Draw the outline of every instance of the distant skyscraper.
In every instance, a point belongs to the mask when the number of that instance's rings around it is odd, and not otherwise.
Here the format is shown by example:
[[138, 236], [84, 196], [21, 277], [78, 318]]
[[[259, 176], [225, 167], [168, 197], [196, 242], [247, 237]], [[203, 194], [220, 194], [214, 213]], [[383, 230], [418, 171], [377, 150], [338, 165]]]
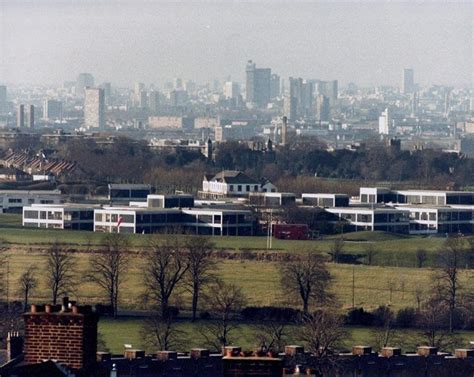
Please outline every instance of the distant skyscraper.
[[330, 115], [330, 102], [328, 97], [321, 94], [316, 97], [316, 119], [319, 121], [325, 121], [323, 122], [329, 121]]
[[289, 96], [288, 96], [284, 98], [283, 110], [284, 114], [287, 118], [287, 119], [292, 121], [296, 120], [298, 116], [297, 113], [297, 102], [296, 98]]
[[136, 82], [134, 83], [133, 102], [135, 106], [139, 106], [141, 99], [141, 94], [145, 89], [145, 84], [140, 82]]
[[27, 115], [28, 119], [27, 124], [28, 128], [34, 128], [35, 122], [35, 109], [34, 105], [29, 105], [28, 107], [28, 111]]
[[[289, 86], [290, 98], [294, 99], [295, 105], [295, 111], [293, 114], [285, 113], [289, 120], [294, 120], [302, 114], [302, 108], [303, 86], [303, 78], [297, 78], [289, 77]], [[291, 109], [288, 110], [291, 112]]]
[[388, 108], [386, 108], [382, 113], [379, 118], [379, 134], [384, 135], [389, 135], [391, 132], [391, 124], [390, 113]]
[[295, 78], [289, 77], [290, 92], [290, 96], [296, 100], [296, 113], [298, 117], [303, 116], [309, 116], [314, 113], [313, 105], [314, 89], [314, 83], [310, 81], [304, 80], [301, 78]]
[[148, 108], [148, 96], [147, 91], [143, 90], [139, 92], [138, 101], [137, 105], [138, 107], [143, 109]]
[[108, 104], [110, 103], [110, 100], [112, 93], [111, 83], [109, 82], [104, 82], [101, 86], [102, 89], [104, 89], [105, 103]]
[[157, 115], [159, 111], [160, 107], [160, 97], [159, 92], [155, 91], [151, 91], [149, 94], [149, 108], [151, 112], [153, 115]]
[[414, 92], [415, 91], [414, 78], [414, 73], [413, 69], [405, 69], [404, 68], [403, 73], [402, 92], [405, 94], [410, 94]]
[[46, 99], [43, 104], [43, 118], [48, 120], [52, 120], [61, 119], [62, 117], [62, 102], [57, 100], [51, 99]]
[[20, 104], [18, 107], [17, 112], [17, 127], [19, 128], [23, 128], [25, 125], [25, 108], [24, 104]]
[[226, 81], [224, 85], [224, 97], [227, 99], [233, 99], [238, 97], [240, 93], [240, 89], [238, 83], [233, 81]]
[[263, 108], [267, 106], [270, 101], [271, 95], [271, 68], [256, 68], [256, 64], [249, 60], [246, 69], [246, 102], [254, 106]]
[[177, 90], [179, 90], [183, 89], [183, 82], [181, 78], [174, 78], [173, 83], [173, 88]]
[[84, 124], [87, 129], [100, 129], [100, 130], [105, 128], [105, 97], [103, 89], [95, 88], [87, 88], [85, 93], [84, 112]]
[[338, 80], [327, 81], [323, 81], [319, 80], [316, 83], [316, 94], [319, 95], [321, 94], [329, 98], [330, 104], [330, 106], [334, 106], [337, 102], [338, 96]]
[[94, 79], [91, 73], [80, 73], [76, 81], [75, 91], [76, 95], [80, 96], [84, 96], [85, 92], [86, 87], [93, 87], [94, 85]]
[[7, 87], [4, 85], [0, 85], [0, 113], [6, 111], [7, 103]]
[[411, 106], [411, 116], [413, 117], [417, 116], [418, 112], [418, 97], [417, 92], [414, 92], [412, 97]]
[[196, 84], [195, 82], [191, 80], [187, 80], [184, 84], [184, 90], [190, 95], [195, 94], [196, 90]]
[[183, 107], [186, 105], [188, 98], [187, 92], [183, 90], [174, 90], [170, 92], [170, 106], [175, 108], [179, 107]]
[[444, 116], [447, 118], [449, 115], [451, 107], [451, 96], [449, 91], [446, 91], [444, 101]]
[[271, 77], [271, 90], [270, 88], [271, 94], [271, 99], [274, 99], [280, 96], [281, 92], [281, 81], [280, 76], [276, 74], [272, 74]]

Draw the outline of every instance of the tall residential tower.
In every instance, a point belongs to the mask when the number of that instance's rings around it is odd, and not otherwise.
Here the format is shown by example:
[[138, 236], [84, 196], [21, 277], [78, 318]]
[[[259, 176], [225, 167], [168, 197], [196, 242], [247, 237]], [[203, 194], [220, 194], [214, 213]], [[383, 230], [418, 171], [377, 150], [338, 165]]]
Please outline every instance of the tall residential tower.
[[415, 90], [414, 77], [414, 73], [413, 69], [409, 69], [407, 68], [403, 70], [403, 74], [402, 91], [405, 94], [412, 94]]
[[256, 64], [249, 60], [246, 69], [246, 102], [252, 106], [263, 108], [267, 106], [271, 98], [271, 68], [256, 68]]
[[100, 129], [100, 130], [105, 128], [105, 99], [104, 90], [99, 88], [87, 88], [85, 92], [84, 113], [84, 122], [85, 128], [90, 129]]

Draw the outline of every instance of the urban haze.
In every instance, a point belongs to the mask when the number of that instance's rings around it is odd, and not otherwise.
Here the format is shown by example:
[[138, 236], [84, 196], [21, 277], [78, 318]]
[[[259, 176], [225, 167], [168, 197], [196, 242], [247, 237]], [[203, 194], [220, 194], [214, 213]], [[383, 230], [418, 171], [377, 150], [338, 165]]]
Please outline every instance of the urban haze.
[[474, 373], [474, 95], [473, 81], [474, 3], [470, 1], [94, 1], [0, 0], [0, 377], [395, 377], [473, 377]]

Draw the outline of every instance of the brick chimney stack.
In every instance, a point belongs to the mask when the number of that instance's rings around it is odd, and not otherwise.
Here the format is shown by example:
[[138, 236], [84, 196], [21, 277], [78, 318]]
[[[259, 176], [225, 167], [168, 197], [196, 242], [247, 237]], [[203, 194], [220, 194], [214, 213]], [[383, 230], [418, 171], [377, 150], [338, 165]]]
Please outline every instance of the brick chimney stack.
[[71, 369], [85, 371], [93, 367], [96, 361], [97, 343], [97, 328], [98, 316], [90, 306], [77, 306], [65, 296], [61, 305], [31, 305], [31, 311], [23, 315], [25, 324], [24, 359], [27, 364], [41, 363], [45, 360], [51, 359], [64, 364]]

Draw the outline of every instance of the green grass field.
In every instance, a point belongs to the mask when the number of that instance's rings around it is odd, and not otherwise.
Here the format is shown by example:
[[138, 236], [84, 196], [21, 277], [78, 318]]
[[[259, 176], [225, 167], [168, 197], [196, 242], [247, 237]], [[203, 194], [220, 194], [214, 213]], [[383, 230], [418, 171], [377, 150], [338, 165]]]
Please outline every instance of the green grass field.
[[[381, 232], [356, 232], [344, 234], [344, 253], [365, 255], [370, 244], [374, 248], [375, 252], [372, 264], [384, 266], [416, 267], [415, 251], [421, 248], [428, 252], [427, 266], [433, 266], [435, 261], [435, 252], [443, 247], [444, 238], [438, 237], [427, 237], [400, 235]], [[10, 247], [20, 246], [24, 248], [44, 248], [56, 241], [80, 250], [102, 245], [103, 234], [91, 232], [25, 228], [21, 227], [21, 215], [7, 214], [0, 214], [0, 238]], [[274, 239], [271, 251], [266, 249], [266, 237], [225, 237], [213, 237], [216, 248], [232, 252], [239, 252], [246, 250], [269, 253], [288, 252], [297, 253], [307, 250], [312, 250], [325, 253], [331, 250], [335, 238], [340, 236], [327, 236], [320, 240], [301, 241], [281, 240]], [[151, 235], [129, 235], [131, 244], [134, 248], [145, 249], [149, 244]], [[361, 256], [360, 261], [365, 262], [365, 258]]]
[[[333, 278], [332, 290], [343, 307], [350, 308], [354, 299], [355, 306], [369, 310], [381, 305], [390, 305], [394, 311], [404, 307], [417, 307], [416, 291], [424, 291], [425, 298], [432, 284], [433, 272], [431, 268], [414, 268], [416, 261], [415, 252], [419, 247], [428, 251], [428, 265], [433, 264], [435, 252], [442, 247], [445, 239], [397, 235], [378, 232], [360, 232], [344, 234], [345, 243], [344, 250], [348, 253], [363, 254], [371, 243], [377, 252], [374, 258], [374, 265], [328, 264]], [[22, 272], [31, 265], [36, 267], [40, 285], [32, 293], [30, 302], [48, 302], [50, 295], [45, 278], [45, 251], [51, 243], [58, 241], [75, 250], [78, 282], [70, 296], [81, 303], [106, 302], [104, 293], [82, 278], [88, 270], [90, 254], [86, 251], [102, 245], [103, 234], [87, 232], [37, 229], [27, 229], [20, 226], [20, 215], [0, 215], [0, 235], [8, 260], [8, 277], [10, 298], [22, 299], [18, 287], [18, 280]], [[266, 237], [217, 237], [213, 239], [217, 248], [228, 252], [227, 257], [218, 259], [216, 273], [225, 281], [240, 286], [247, 299], [247, 306], [299, 306], [298, 298], [286, 295], [282, 290], [279, 263], [263, 258], [268, 253], [290, 252], [299, 253], [309, 249], [324, 253], [328, 252], [337, 236], [328, 236], [322, 240], [306, 241], [295, 241], [273, 240], [273, 250], [266, 250]], [[146, 349], [139, 332], [142, 320], [129, 318], [116, 320], [102, 319], [99, 328], [100, 333], [108, 348], [115, 352], [121, 352], [124, 342]], [[143, 278], [144, 260], [134, 253], [120, 293], [120, 308], [125, 309], [137, 309], [141, 306], [140, 296], [143, 292]], [[196, 325], [188, 322], [179, 322], [179, 328], [187, 334], [185, 343], [188, 348], [204, 345]], [[251, 349], [255, 344], [253, 327], [243, 324], [238, 329], [235, 343]], [[350, 328], [351, 344], [359, 343], [370, 344], [372, 335], [367, 328]], [[471, 270], [461, 272], [461, 284], [465, 292], [474, 292], [474, 281]], [[131, 244], [138, 249], [146, 249], [151, 236], [145, 235], [130, 235]], [[189, 295], [185, 292], [176, 292], [171, 303], [187, 309], [190, 305]], [[415, 330], [404, 330], [403, 337], [407, 346], [412, 348], [417, 342]], [[242, 259], [244, 249], [254, 251], [254, 260]], [[464, 339], [473, 338], [473, 333], [464, 333]], [[354, 276], [354, 296], [352, 282]], [[289, 337], [289, 341], [298, 339]]]
[[[153, 346], [146, 344], [141, 333], [141, 328], [144, 322], [143, 318], [120, 318], [116, 320], [102, 318], [99, 322], [99, 334], [107, 349], [116, 354], [123, 353], [123, 344], [130, 344], [134, 347], [145, 350], [150, 353], [157, 351]], [[189, 351], [192, 347], [202, 348], [205, 344], [205, 339], [200, 332], [204, 331], [205, 322], [195, 322], [197, 323], [183, 322], [176, 322], [176, 328], [183, 333], [179, 335], [182, 345], [180, 351]], [[231, 335], [231, 340], [233, 344], [241, 347], [246, 350], [251, 350], [258, 345], [258, 339], [256, 335], [258, 331], [255, 325], [249, 324], [238, 324], [236, 329]], [[422, 342], [419, 331], [414, 329], [401, 329], [396, 331], [396, 339], [392, 345], [402, 347], [403, 351], [416, 350], [416, 346]], [[347, 327], [349, 336], [344, 346], [349, 348], [353, 345], [359, 344], [366, 345], [374, 345], [374, 329], [359, 327]], [[286, 344], [301, 344], [298, 338], [298, 328], [294, 325], [288, 325], [286, 332]], [[474, 338], [474, 332], [459, 332], [460, 346], [464, 346]]]
[[[355, 305], [371, 309], [381, 305], [389, 304], [396, 310], [402, 307], [416, 306], [415, 291], [420, 288], [429, 289], [433, 273], [431, 269], [422, 269], [339, 264], [330, 263], [329, 267], [334, 279], [332, 290], [344, 308], [352, 306], [352, 277], [354, 273], [355, 289]], [[282, 291], [280, 280], [279, 262], [247, 260], [217, 259], [217, 274], [225, 281], [240, 286], [247, 298], [247, 304], [256, 306], [285, 305], [296, 307], [300, 304], [296, 297], [290, 297]], [[49, 291], [44, 279], [46, 255], [36, 250], [20, 249], [7, 253], [9, 260], [9, 268], [10, 296], [21, 297], [16, 287], [20, 274], [30, 265], [36, 266], [40, 284], [32, 295], [32, 301], [48, 301]], [[125, 308], [136, 308], [140, 306], [140, 296], [143, 292], [143, 278], [144, 260], [135, 254], [125, 277], [120, 296], [121, 306]], [[82, 280], [75, 288], [71, 295], [80, 302], [89, 302], [104, 301], [104, 295], [92, 284]], [[88, 268], [90, 254], [77, 252], [76, 256], [78, 276], [84, 276]], [[474, 279], [470, 278], [467, 270], [461, 273], [461, 281], [464, 291], [474, 291]], [[177, 292], [173, 300], [181, 306], [189, 307], [189, 295], [185, 292]], [[392, 290], [392, 297], [390, 301], [390, 286]]]

